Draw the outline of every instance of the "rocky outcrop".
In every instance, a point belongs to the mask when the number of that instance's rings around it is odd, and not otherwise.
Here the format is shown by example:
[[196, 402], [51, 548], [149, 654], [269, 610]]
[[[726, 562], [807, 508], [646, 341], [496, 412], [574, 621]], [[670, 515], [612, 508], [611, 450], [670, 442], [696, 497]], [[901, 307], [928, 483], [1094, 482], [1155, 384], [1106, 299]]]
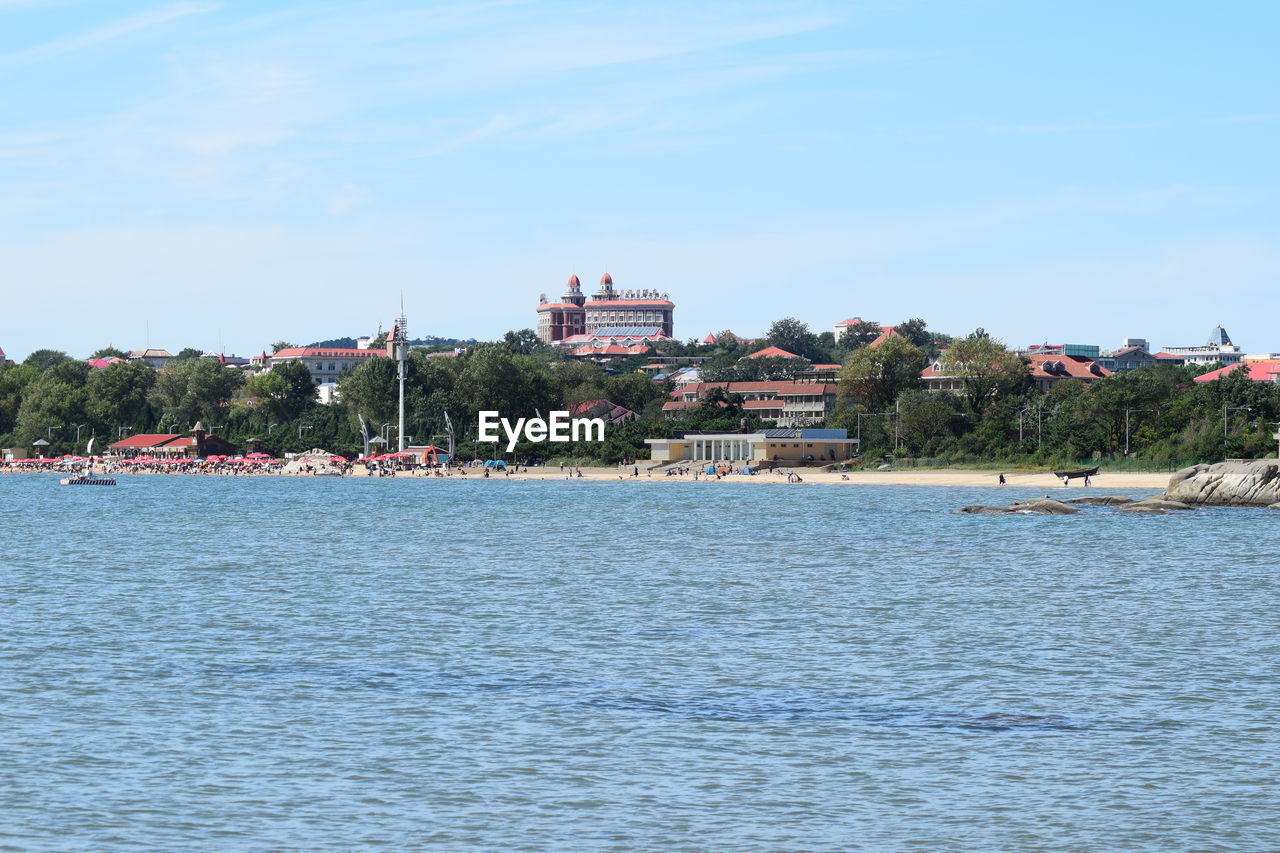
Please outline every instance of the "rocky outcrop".
[[1047, 498], [1038, 498], [1014, 503], [1004, 507], [983, 506], [977, 505], [963, 507], [956, 512], [970, 514], [1030, 514], [1063, 515], [1074, 514], [1082, 511], [1078, 508], [1059, 501]]
[[1168, 511], [1185, 510], [1190, 510], [1194, 507], [1184, 502], [1166, 499], [1161, 496], [1153, 496], [1140, 500], [1131, 502], [1118, 508], [1116, 512], [1131, 513], [1163, 514]]
[[1107, 495], [1101, 496], [1092, 496], [1075, 498], [1064, 501], [1064, 503], [1072, 505], [1103, 506], [1118, 506], [1131, 504], [1135, 502], [1135, 499], [1127, 497]]
[[1247, 506], [1267, 507], [1280, 502], [1280, 460], [1270, 459], [1245, 462], [1228, 462], [1196, 465], [1174, 473], [1162, 498], [1193, 505]]

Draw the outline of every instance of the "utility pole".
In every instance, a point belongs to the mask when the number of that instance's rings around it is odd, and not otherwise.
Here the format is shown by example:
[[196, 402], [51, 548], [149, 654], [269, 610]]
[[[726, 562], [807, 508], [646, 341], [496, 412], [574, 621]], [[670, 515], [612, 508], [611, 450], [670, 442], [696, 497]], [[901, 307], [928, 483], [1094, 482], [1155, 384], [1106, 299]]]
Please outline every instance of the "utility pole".
[[1224, 442], [1228, 437], [1228, 416], [1231, 411], [1252, 411], [1251, 407], [1245, 406], [1243, 407], [1225, 407], [1223, 411], [1223, 434]]
[[393, 342], [391, 355], [396, 359], [398, 366], [399, 398], [398, 423], [398, 451], [403, 452], [405, 448], [405, 385], [409, 344], [407, 333], [407, 319], [404, 313], [402, 293], [401, 298], [401, 312], [397, 318], [392, 334]]

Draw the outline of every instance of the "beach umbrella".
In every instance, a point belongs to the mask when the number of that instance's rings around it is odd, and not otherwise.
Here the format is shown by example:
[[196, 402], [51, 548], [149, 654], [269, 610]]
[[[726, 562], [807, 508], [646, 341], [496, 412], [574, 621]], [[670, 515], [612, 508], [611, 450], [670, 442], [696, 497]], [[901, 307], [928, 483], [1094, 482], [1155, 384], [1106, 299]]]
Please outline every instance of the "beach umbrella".
[[330, 456], [328, 461], [331, 463], [345, 463], [347, 460], [343, 457], [334, 455], [336, 456]]

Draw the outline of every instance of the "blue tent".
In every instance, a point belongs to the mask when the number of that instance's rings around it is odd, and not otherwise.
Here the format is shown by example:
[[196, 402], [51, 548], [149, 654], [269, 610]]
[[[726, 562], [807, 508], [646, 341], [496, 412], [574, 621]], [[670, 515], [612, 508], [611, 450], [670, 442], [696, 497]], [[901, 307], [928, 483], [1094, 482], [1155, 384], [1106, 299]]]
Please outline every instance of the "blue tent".
[[501, 468], [505, 469], [507, 467], [507, 463], [502, 460], [495, 460], [491, 459], [484, 462], [484, 467], [491, 468]]

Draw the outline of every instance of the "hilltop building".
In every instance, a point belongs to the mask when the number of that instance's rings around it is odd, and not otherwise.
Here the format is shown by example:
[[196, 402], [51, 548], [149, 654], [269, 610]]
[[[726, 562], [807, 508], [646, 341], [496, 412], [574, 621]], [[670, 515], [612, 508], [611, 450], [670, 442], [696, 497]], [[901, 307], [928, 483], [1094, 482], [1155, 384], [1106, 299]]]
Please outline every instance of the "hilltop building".
[[1244, 353], [1240, 347], [1234, 345], [1223, 327], [1219, 324], [1211, 331], [1208, 342], [1202, 346], [1180, 347], [1165, 347], [1166, 352], [1175, 357], [1183, 359], [1184, 363], [1200, 365], [1218, 363], [1225, 365], [1237, 364], [1243, 361]]
[[[1076, 380], [1089, 385], [1097, 379], [1112, 375], [1112, 371], [1104, 367], [1096, 360], [1085, 356], [1037, 353], [1022, 355], [1030, 362], [1029, 375], [1041, 390], [1046, 392], [1056, 383], [1067, 380]], [[960, 393], [964, 390], [964, 382], [962, 378], [948, 374], [944, 370], [941, 359], [937, 359], [922, 371], [921, 378], [926, 390]]]
[[537, 334], [543, 342], [578, 347], [604, 340], [604, 345], [618, 343], [614, 338], [627, 338], [645, 341], [672, 339], [674, 306], [667, 294], [652, 290], [616, 290], [611, 275], [607, 273], [601, 277], [598, 290], [588, 300], [576, 275], [570, 277], [560, 302], [551, 302], [542, 293], [537, 310]]
[[821, 421], [834, 410], [837, 397], [836, 383], [780, 381], [731, 382], [692, 382], [681, 386], [671, 393], [672, 399], [663, 405], [663, 413], [671, 419], [682, 412], [697, 407], [712, 388], [721, 388], [728, 394], [736, 394], [742, 397], [744, 411], [783, 427], [806, 427]]
[[318, 386], [334, 383], [346, 372], [362, 362], [372, 359], [388, 357], [388, 350], [377, 349], [303, 347], [294, 347], [281, 350], [271, 355], [264, 353], [252, 359], [254, 366], [269, 370], [277, 364], [297, 360], [306, 366], [314, 383]]
[[141, 361], [154, 368], [158, 369], [163, 367], [175, 356], [166, 350], [157, 348], [148, 348], [140, 350], [129, 350], [128, 357], [130, 361]]

